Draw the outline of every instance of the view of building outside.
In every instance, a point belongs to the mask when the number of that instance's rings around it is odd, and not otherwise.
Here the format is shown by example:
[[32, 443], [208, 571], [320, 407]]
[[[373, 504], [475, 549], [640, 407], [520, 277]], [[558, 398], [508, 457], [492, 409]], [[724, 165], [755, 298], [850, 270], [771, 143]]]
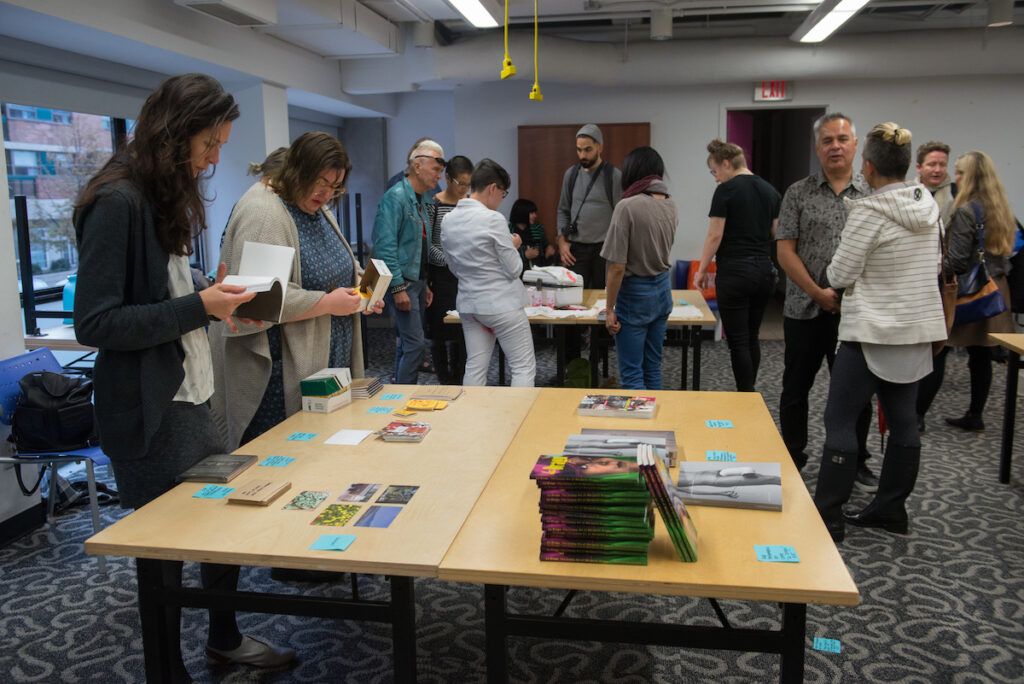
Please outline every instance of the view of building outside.
[[15, 216], [13, 197], [24, 194], [27, 202], [34, 290], [63, 286], [77, 269], [78, 258], [72, 218], [74, 200], [90, 177], [108, 160], [113, 151], [112, 120], [108, 117], [6, 103], [1, 105], [12, 220]]

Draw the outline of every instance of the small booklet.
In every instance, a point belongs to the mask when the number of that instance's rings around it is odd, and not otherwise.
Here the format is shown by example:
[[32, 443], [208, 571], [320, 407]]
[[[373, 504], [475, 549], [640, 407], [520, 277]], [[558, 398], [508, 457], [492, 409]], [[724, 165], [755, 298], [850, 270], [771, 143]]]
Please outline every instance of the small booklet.
[[370, 378], [363, 378], [353, 379], [351, 383], [352, 395], [353, 399], [366, 399], [370, 398], [379, 392], [384, 386], [382, 382], [379, 378], [374, 377]]
[[655, 455], [651, 445], [640, 445], [637, 449], [637, 460], [641, 471], [668, 532], [679, 559], [684, 562], [697, 562], [697, 531], [672, 481], [668, 470], [661, 459]]
[[425, 386], [417, 390], [410, 398], [414, 400], [419, 400], [451, 402], [459, 398], [464, 392], [464, 388], [460, 386]]
[[361, 277], [357, 291], [361, 298], [359, 311], [372, 311], [378, 301], [382, 301], [392, 279], [392, 275], [385, 262], [379, 259], [370, 259]]
[[386, 441], [409, 442], [421, 442], [430, 429], [429, 423], [421, 422], [393, 421], [379, 431], [380, 438]]
[[439, 400], [410, 399], [405, 406], [405, 410], [416, 410], [420, 411], [441, 410], [447, 407], [447, 401]]
[[656, 410], [656, 398], [652, 397], [612, 395], [587, 394], [578, 405], [577, 414], [581, 416], [615, 417], [632, 418], [653, 418]]
[[257, 456], [242, 454], [213, 454], [176, 476], [176, 482], [201, 482], [224, 483], [228, 482], [257, 461]]
[[679, 467], [678, 492], [686, 504], [782, 511], [782, 493], [780, 464], [776, 462], [739, 462], [731, 463], [709, 462], [680, 462]]
[[243, 245], [238, 274], [225, 277], [224, 284], [245, 286], [247, 292], [257, 292], [256, 296], [236, 309], [234, 315], [243, 318], [281, 323], [284, 300], [295, 254], [295, 248], [247, 241]]
[[228, 497], [228, 502], [251, 505], [267, 506], [291, 487], [291, 483], [286, 481], [282, 482], [277, 482], [262, 480], [253, 480], [235, 489]]

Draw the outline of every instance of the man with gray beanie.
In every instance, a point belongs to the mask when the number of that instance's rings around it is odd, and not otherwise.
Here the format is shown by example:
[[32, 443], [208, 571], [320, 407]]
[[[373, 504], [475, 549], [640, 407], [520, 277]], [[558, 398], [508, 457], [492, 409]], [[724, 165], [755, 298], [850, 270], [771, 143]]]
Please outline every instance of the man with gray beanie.
[[603, 138], [600, 129], [594, 124], [586, 124], [576, 132], [576, 150], [579, 163], [569, 168], [564, 175], [558, 207], [558, 248], [562, 265], [583, 276], [585, 288], [604, 289], [606, 265], [600, 254], [610, 223], [615, 204], [621, 199], [621, 171], [602, 160]]

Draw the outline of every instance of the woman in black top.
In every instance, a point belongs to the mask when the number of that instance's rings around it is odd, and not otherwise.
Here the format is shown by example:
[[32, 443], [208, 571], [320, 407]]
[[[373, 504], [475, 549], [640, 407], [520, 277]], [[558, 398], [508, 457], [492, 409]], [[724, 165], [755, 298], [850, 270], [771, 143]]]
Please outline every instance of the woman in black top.
[[781, 196], [772, 186], [749, 170], [742, 149], [737, 145], [716, 139], [707, 145], [709, 170], [719, 184], [713, 196], [710, 213], [710, 224], [695, 282], [698, 288], [705, 289], [712, 284], [707, 272], [712, 257], [717, 259], [716, 289], [719, 310], [730, 351], [731, 363], [738, 391], [753, 391], [760, 362], [759, 330], [764, 311], [775, 286], [776, 272], [772, 263], [770, 247], [777, 228]]

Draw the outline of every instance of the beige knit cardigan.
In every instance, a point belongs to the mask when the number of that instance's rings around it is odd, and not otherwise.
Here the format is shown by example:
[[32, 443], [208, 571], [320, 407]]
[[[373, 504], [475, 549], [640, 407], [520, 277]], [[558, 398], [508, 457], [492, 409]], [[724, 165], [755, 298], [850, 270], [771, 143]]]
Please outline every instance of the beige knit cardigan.
[[[301, 289], [302, 282], [297, 228], [278, 195], [258, 181], [246, 191], [233, 210], [225, 233], [220, 258], [227, 266], [228, 274], [237, 274], [244, 242], [249, 241], [293, 247], [296, 253], [286, 294], [282, 319], [289, 322], [281, 324], [283, 375], [286, 414], [290, 416], [301, 409], [300, 380], [329, 365], [330, 315], [298, 321], [289, 320], [312, 308], [325, 292]], [[269, 381], [272, 365], [266, 327], [239, 324], [239, 333], [234, 333], [218, 320], [210, 326], [209, 335], [214, 368], [215, 390], [211, 403], [212, 414], [229, 452], [238, 447], [243, 433], [255, 414]], [[353, 377], [363, 377], [364, 371], [360, 326], [354, 321], [350, 366]], [[352, 258], [357, 282], [362, 270], [332, 215], [325, 211], [325, 215]]]

